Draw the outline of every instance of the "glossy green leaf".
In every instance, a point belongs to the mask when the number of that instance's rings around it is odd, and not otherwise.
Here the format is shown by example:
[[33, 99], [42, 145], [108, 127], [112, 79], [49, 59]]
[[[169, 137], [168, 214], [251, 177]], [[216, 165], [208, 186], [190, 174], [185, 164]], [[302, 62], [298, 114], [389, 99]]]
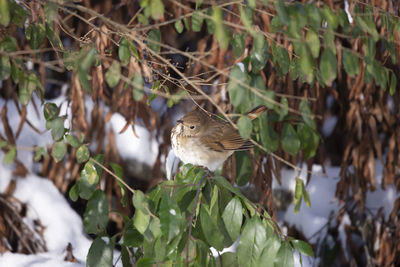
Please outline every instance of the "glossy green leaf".
[[89, 162], [86, 162], [84, 167], [81, 172], [80, 177], [77, 183], [77, 187], [78, 191], [80, 197], [84, 199], [89, 199], [94, 191], [95, 191], [96, 187], [99, 182], [100, 179], [95, 167], [91, 161], [87, 161]]
[[217, 222], [217, 218], [213, 218], [209, 213], [205, 207], [205, 205], [200, 205], [200, 216], [201, 228], [203, 232], [208, 244], [213, 247], [220, 251], [224, 248], [224, 237], [219, 228]]
[[7, 0], [0, 0], [0, 24], [5, 27], [6, 27], [9, 25], [10, 21], [10, 8]]
[[239, 81], [245, 84], [249, 85], [249, 78], [247, 74], [244, 69], [244, 64], [242, 63], [238, 63], [237, 65], [233, 67], [230, 73], [229, 77], [230, 77], [227, 88], [232, 104], [235, 108], [239, 107], [239, 106], [242, 102], [245, 94], [248, 89], [242, 85], [237, 82]]
[[[116, 175], [122, 180], [124, 180], [124, 177], [123, 168], [118, 164], [110, 162], [110, 166], [111, 166], [114, 173]], [[128, 203], [127, 196], [125, 188], [125, 184], [124, 186], [119, 180], [116, 181], [118, 182], [121, 192], [121, 200], [120, 200], [123, 207], [126, 207]]]
[[311, 54], [314, 58], [318, 58], [320, 50], [320, 41], [318, 36], [312, 29], [308, 30], [306, 37], [306, 41], [311, 52]]
[[76, 153], [77, 161], [78, 163], [82, 163], [87, 161], [89, 159], [90, 155], [90, 153], [86, 145], [81, 145], [78, 149]]
[[292, 248], [288, 242], [283, 242], [280, 247], [276, 256], [275, 261], [275, 267], [279, 267], [283, 266], [288, 267], [293, 267], [294, 265], [294, 261], [293, 252]]
[[195, 11], [192, 16], [191, 19], [191, 24], [193, 32], [199, 32], [201, 31], [204, 19], [204, 15], [199, 11]]
[[216, 40], [217, 40], [220, 45], [222, 49], [226, 49], [228, 47], [229, 43], [230, 35], [229, 37], [228, 32], [223, 23], [223, 15], [222, 8], [219, 6], [213, 6], [213, 11], [212, 16], [215, 27], [215, 32], [214, 32]]
[[115, 87], [118, 83], [120, 79], [121, 75], [121, 68], [120, 64], [116, 61], [113, 61], [112, 65], [110, 67], [105, 74], [105, 79], [107, 83], [110, 87]]
[[120, 60], [122, 65], [126, 66], [129, 63], [131, 54], [130, 49], [130, 44], [128, 40], [124, 38], [123, 37], [119, 45], [118, 52], [118, 56]]
[[88, 253], [87, 258], [86, 266], [89, 267], [108, 267], [113, 266], [113, 248], [114, 250], [113, 244], [108, 237], [108, 242], [104, 241], [102, 237], [98, 236], [92, 243]]
[[39, 23], [36, 25], [33, 23], [31, 23], [26, 29], [25, 34], [26, 38], [29, 42], [31, 48], [34, 49], [38, 49], [41, 45], [44, 39], [46, 33], [45, 26], [44, 28], [43, 24]]
[[324, 50], [321, 57], [320, 62], [320, 72], [321, 78], [324, 84], [328, 86], [331, 86], [332, 82], [336, 79], [337, 75], [337, 59], [335, 55], [330, 51], [332, 50]]
[[153, 19], [157, 20], [163, 18], [164, 14], [164, 5], [162, 1], [160, 0], [150, 0], [150, 12]]
[[182, 215], [178, 206], [174, 199], [169, 196], [166, 192], [161, 199], [160, 210], [160, 218], [161, 228], [163, 235], [169, 242], [180, 233], [183, 220]]
[[129, 247], [136, 247], [140, 246], [143, 242], [144, 239], [142, 234], [136, 229], [131, 226], [134, 226], [130, 223], [126, 225], [123, 236], [123, 244]]
[[239, 131], [240, 134], [243, 139], [245, 139], [245, 140], [250, 138], [252, 131], [252, 123], [249, 117], [247, 116], [241, 116], [237, 124]]
[[47, 149], [44, 147], [40, 147], [35, 151], [34, 160], [35, 162], [39, 161], [42, 157], [47, 157], [48, 155]]
[[52, 2], [49, 2], [44, 5], [44, 9], [46, 20], [47, 22], [51, 23], [57, 18], [58, 14], [58, 6], [57, 4]]
[[308, 125], [303, 123], [299, 123], [297, 127], [297, 133], [299, 138], [301, 142], [301, 148], [303, 152], [307, 159], [309, 159], [314, 156], [315, 156], [318, 146], [320, 137], [319, 136], [315, 131], [317, 130], [313, 129]]
[[313, 257], [314, 255], [313, 249], [312, 248], [308, 243], [301, 240], [292, 240], [291, 242], [295, 249], [302, 254], [308, 256]]
[[144, 82], [143, 78], [140, 73], [135, 73], [134, 76], [132, 84], [133, 86], [133, 96], [136, 101], [139, 101], [143, 99], [144, 95]]
[[274, 152], [278, 149], [279, 143], [279, 136], [273, 128], [272, 128], [268, 122], [267, 114], [263, 114], [259, 119], [259, 123], [260, 131], [261, 142], [264, 148], [269, 152]]
[[106, 196], [104, 192], [100, 190], [96, 190], [91, 196], [88, 201], [85, 212], [84, 213], [83, 218], [84, 227], [86, 232], [94, 234], [99, 233], [105, 230], [108, 223], [108, 202]]
[[158, 29], [153, 29], [149, 32], [147, 40], [149, 49], [153, 50], [153, 51], [158, 53], [160, 51], [161, 33]]
[[12, 146], [7, 153], [6, 152], [3, 159], [3, 163], [8, 165], [14, 163], [16, 156], [16, 147], [14, 146]]
[[132, 198], [132, 202], [135, 208], [140, 210], [144, 213], [147, 214], [149, 213], [149, 209], [147, 199], [143, 192], [139, 190], [136, 190]]
[[237, 58], [238, 58], [243, 55], [245, 47], [245, 34], [242, 34], [236, 33], [233, 37], [231, 41], [231, 44], [233, 49], [234, 57]]
[[235, 240], [238, 238], [242, 224], [243, 217], [242, 210], [242, 205], [240, 200], [236, 197], [234, 197], [228, 204], [225, 208], [222, 214], [222, 219], [228, 232], [231, 239], [231, 240]]
[[54, 144], [52, 149], [52, 153], [51, 153], [55, 160], [57, 162], [61, 161], [66, 153], [67, 149], [66, 145], [63, 141], [59, 141], [55, 143]]
[[250, 56], [250, 59], [253, 73], [257, 73], [264, 68], [267, 62], [269, 57], [268, 49], [268, 42], [267, 42], [262, 34], [256, 34], [254, 37], [254, 42], [252, 52]]
[[239, 243], [237, 252], [238, 256], [238, 261], [241, 266], [246, 266], [250, 267], [254, 266], [258, 266], [260, 256], [264, 248], [266, 241], [266, 232], [265, 227], [257, 216], [254, 216], [245, 224]]
[[293, 201], [295, 205], [294, 212], [295, 213], [297, 213], [299, 211], [301, 204], [303, 196], [304, 189], [304, 185], [303, 180], [297, 177], [296, 178], [296, 183], [295, 188], [294, 199]]
[[148, 214], [143, 213], [139, 208], [137, 211], [136, 209], [133, 219], [133, 223], [136, 229], [142, 234], [144, 234], [149, 225], [150, 219], [150, 215]]
[[181, 20], [177, 20], [174, 24], [174, 26], [177, 32], [180, 34], [183, 32], [183, 24]]
[[274, 260], [279, 249], [281, 245], [281, 243], [278, 239], [277, 237], [273, 236], [267, 240], [264, 248], [261, 254], [259, 261], [259, 266], [268, 267], [274, 267]]
[[59, 140], [63, 137], [65, 132], [64, 123], [64, 119], [60, 117], [57, 117], [53, 119], [46, 122], [46, 127], [49, 129], [51, 129], [51, 134], [54, 140]]
[[75, 202], [77, 201], [79, 196], [78, 192], [78, 188], [77, 184], [75, 184], [70, 188], [69, 192], [69, 196], [71, 200]]
[[298, 152], [300, 148], [301, 143], [299, 138], [296, 132], [293, 127], [293, 126], [288, 123], [284, 123], [283, 125], [282, 136], [282, 148], [288, 153], [292, 155], [296, 155]]
[[303, 188], [303, 198], [305, 202], [308, 207], [311, 207], [311, 204], [309, 195], [304, 185]]
[[0, 59], [0, 81], [3, 80], [7, 79], [10, 77], [11, 71], [11, 67], [10, 60], [8, 56], [1, 56]]
[[290, 58], [287, 49], [281, 46], [277, 45], [273, 44], [275, 45], [272, 45], [272, 58], [273, 62], [277, 68], [279, 75], [282, 76], [286, 75], [288, 73], [290, 64]]
[[244, 151], [239, 151], [235, 153], [236, 163], [236, 176], [235, 180], [236, 184], [240, 186], [244, 186], [249, 182], [252, 172], [253, 168], [251, 160], [249, 155], [248, 152]]
[[65, 137], [67, 141], [68, 144], [75, 148], [79, 147], [81, 144], [81, 143], [76, 136], [70, 135], [72, 134], [67, 134]]
[[56, 104], [48, 102], [44, 106], [43, 112], [44, 110], [44, 116], [46, 120], [51, 120], [57, 117], [59, 113], [59, 108]]

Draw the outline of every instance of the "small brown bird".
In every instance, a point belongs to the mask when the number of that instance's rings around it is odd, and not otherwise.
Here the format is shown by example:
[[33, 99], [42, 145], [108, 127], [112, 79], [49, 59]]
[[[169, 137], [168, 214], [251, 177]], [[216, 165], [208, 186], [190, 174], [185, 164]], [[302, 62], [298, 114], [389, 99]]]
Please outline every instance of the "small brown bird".
[[[172, 148], [176, 156], [186, 164], [189, 163], [200, 166], [206, 167], [211, 171], [215, 171], [234, 151], [250, 149], [254, 145], [248, 140], [244, 140], [239, 133], [230, 123], [216, 119], [199, 109], [196, 109], [183, 116], [174, 127], [171, 132], [171, 138]], [[255, 119], [266, 110], [266, 106], [258, 106], [247, 114], [251, 120]]]

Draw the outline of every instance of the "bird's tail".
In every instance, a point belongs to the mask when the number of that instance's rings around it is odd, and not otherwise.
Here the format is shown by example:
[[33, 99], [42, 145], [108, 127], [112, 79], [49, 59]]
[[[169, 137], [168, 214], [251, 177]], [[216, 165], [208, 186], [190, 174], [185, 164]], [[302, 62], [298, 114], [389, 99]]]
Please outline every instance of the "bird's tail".
[[257, 118], [263, 114], [268, 108], [267, 107], [263, 105], [259, 105], [245, 114], [252, 120], [256, 119]]

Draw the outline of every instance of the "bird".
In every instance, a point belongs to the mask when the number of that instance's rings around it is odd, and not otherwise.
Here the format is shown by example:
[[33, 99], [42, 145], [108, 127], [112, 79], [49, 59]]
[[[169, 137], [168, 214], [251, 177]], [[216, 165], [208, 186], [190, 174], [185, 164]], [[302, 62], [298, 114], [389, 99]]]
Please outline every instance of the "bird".
[[[171, 131], [171, 141], [172, 149], [176, 156], [185, 164], [189, 163], [193, 165], [204, 167], [213, 172], [221, 166], [227, 158], [237, 151], [248, 150], [252, 148], [253, 144], [250, 140], [246, 140], [241, 137], [238, 131], [229, 122], [215, 118], [198, 108], [185, 114], [181, 119], [177, 120], [176, 124]], [[261, 115], [267, 108], [264, 106], [258, 106], [246, 114], [252, 120]]]

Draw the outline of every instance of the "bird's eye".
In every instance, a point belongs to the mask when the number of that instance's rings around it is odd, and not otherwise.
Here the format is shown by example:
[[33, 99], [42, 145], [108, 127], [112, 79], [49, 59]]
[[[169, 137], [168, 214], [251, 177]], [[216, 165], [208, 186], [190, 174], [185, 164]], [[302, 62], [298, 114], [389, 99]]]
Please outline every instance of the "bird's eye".
[[196, 126], [192, 125], [188, 128], [193, 129], [195, 129], [195, 127]]

